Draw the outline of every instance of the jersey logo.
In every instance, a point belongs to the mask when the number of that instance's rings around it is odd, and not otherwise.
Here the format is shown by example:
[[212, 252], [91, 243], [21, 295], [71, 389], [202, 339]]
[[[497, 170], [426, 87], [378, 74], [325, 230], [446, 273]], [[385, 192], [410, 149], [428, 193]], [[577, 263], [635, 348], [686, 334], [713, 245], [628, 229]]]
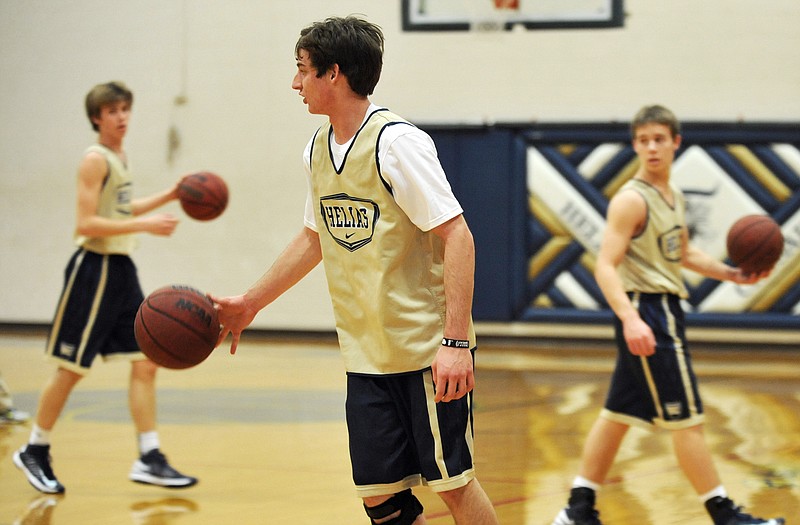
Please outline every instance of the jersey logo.
[[682, 228], [679, 226], [674, 226], [673, 228], [661, 234], [658, 239], [662, 255], [667, 261], [674, 262], [678, 262], [681, 260], [682, 252]]
[[320, 198], [320, 210], [327, 229], [334, 240], [343, 247], [352, 252], [371, 242], [380, 213], [378, 205], [371, 200], [352, 197], [344, 193], [340, 193]]
[[73, 344], [67, 343], [60, 343], [57, 353], [59, 355], [69, 359], [74, 359], [76, 354], [77, 346]]
[[680, 418], [683, 412], [683, 403], [679, 401], [675, 401], [673, 402], [667, 402], [664, 404], [665, 412], [666, 410], [667, 419], [675, 419]]

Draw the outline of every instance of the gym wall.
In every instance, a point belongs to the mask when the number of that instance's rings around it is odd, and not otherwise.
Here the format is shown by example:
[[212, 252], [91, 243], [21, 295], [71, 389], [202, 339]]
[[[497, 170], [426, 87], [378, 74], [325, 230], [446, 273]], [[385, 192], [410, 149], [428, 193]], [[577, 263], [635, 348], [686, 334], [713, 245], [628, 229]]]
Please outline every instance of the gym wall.
[[[301, 226], [306, 187], [301, 164], [302, 149], [323, 119], [308, 113], [290, 83], [295, 72], [294, 44], [302, 26], [330, 15], [362, 14], [382, 26], [386, 35], [385, 67], [373, 100], [426, 128], [446, 127], [468, 136], [481, 155], [468, 170], [455, 169], [448, 143], [464, 138], [437, 134], [443, 158], [475, 229], [491, 228], [495, 248], [513, 264], [501, 298], [482, 292], [498, 283], [479, 274], [477, 317], [524, 321], [531, 306], [568, 307], [579, 305], [577, 289], [592, 297], [590, 286], [549, 286], [529, 273], [540, 264], [536, 242], [544, 242], [525, 184], [531, 151], [540, 146], [527, 140], [529, 127], [563, 126], [570, 132], [625, 123], [641, 105], [656, 102], [669, 106], [685, 122], [797, 125], [800, 118], [800, 6], [795, 0], [762, 2], [625, 0], [622, 27], [500, 31], [403, 31], [402, 0], [309, 0], [301, 4], [288, 0], [137, 0], [133, 2], [24, 0], [0, 1], [0, 257], [0, 322], [45, 324], [50, 322], [62, 284], [63, 270], [73, 247], [76, 169], [83, 151], [95, 138], [84, 113], [83, 98], [92, 85], [114, 79], [126, 81], [136, 96], [126, 144], [139, 196], [165, 188], [184, 173], [209, 169], [224, 176], [232, 193], [229, 208], [221, 218], [205, 224], [184, 217], [177, 203], [164, 208], [183, 219], [171, 238], [142, 235], [135, 259], [146, 293], [166, 284], [182, 283], [223, 295], [241, 293], [265, 271]], [[332, 330], [333, 318], [322, 272], [320, 268], [260, 314], [253, 326], [267, 329]], [[490, 200], [492, 216], [476, 215], [474, 192]], [[549, 146], [565, 158], [553, 169], [563, 175], [571, 158], [562, 145]], [[580, 270], [565, 263], [560, 268], [578, 282]], [[497, 186], [484, 184], [486, 172], [497, 178]], [[572, 136], [558, 139], [558, 145], [578, 142]], [[567, 236], [546, 233], [574, 247]], [[776, 209], [790, 200], [774, 196]], [[599, 193], [606, 187], [588, 181]], [[589, 202], [598, 213], [602, 202]], [[493, 214], [510, 214], [508, 222]]]

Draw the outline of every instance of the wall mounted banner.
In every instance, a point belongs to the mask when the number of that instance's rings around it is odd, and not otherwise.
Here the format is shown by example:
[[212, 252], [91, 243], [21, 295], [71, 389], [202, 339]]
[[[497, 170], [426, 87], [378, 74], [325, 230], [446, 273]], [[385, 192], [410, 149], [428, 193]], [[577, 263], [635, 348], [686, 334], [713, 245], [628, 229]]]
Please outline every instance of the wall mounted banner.
[[[784, 253], [769, 277], [755, 285], [742, 286], [729, 282], [718, 282], [686, 270], [683, 276], [691, 293], [685, 309], [693, 313], [711, 313], [778, 312], [792, 314], [800, 313], [800, 192], [800, 150], [796, 143], [726, 143], [710, 131], [699, 139], [689, 134], [673, 165], [672, 178], [686, 195], [688, 228], [691, 242], [719, 260], [727, 260], [726, 238], [730, 226], [743, 215], [760, 214], [772, 216], [781, 226], [785, 241]], [[604, 216], [608, 201], [618, 188], [636, 172], [638, 160], [627, 142], [547, 142], [532, 133], [527, 153], [527, 181], [530, 204], [531, 231], [536, 233], [530, 238], [529, 285], [531, 308], [571, 308], [600, 310], [606, 307], [597, 287], [591, 278], [605, 222]], [[759, 140], [757, 133], [751, 140]]]

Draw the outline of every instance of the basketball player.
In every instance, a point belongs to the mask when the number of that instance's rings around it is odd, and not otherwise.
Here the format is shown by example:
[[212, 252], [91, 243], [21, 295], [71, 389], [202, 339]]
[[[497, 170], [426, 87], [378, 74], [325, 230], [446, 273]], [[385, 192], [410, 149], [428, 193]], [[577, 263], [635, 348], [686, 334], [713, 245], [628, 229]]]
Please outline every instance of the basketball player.
[[497, 524], [494, 509], [474, 474], [472, 426], [473, 354], [476, 342], [471, 316], [475, 244], [439, 162], [431, 137], [395, 114], [369, 101], [381, 74], [384, 38], [379, 27], [356, 17], [326, 19], [302, 30], [296, 48], [297, 71], [292, 84], [312, 114], [327, 115], [330, 121], [317, 130], [305, 149], [304, 160], [309, 184], [304, 227], [264, 275], [244, 295], [214, 299], [219, 310], [223, 335], [233, 332], [232, 353], [236, 349], [241, 331], [251, 323], [256, 314], [323, 261], [333, 305], [339, 341], [347, 372], [346, 414], [354, 483], [371, 522], [395, 525], [425, 524], [422, 506], [410, 488], [423, 483], [437, 492], [459, 524]]
[[135, 233], [142, 232], [163, 236], [172, 235], [178, 220], [170, 214], [145, 214], [177, 198], [177, 183], [163, 191], [144, 198], [133, 199], [127, 156], [123, 147], [133, 100], [132, 92], [119, 81], [94, 86], [85, 99], [87, 115], [92, 127], [98, 134], [98, 142], [86, 150], [78, 171], [76, 243], [78, 248], [67, 265], [64, 285], [47, 344], [47, 354], [58, 366], [40, 396], [38, 408], [28, 444], [13, 454], [14, 461], [34, 487], [43, 493], [62, 493], [66, 490], [53, 473], [50, 462], [50, 434], [73, 388], [88, 373], [95, 358], [100, 356], [107, 360], [125, 360], [131, 363], [129, 394], [130, 410], [137, 432], [140, 457], [133, 465], [129, 476], [132, 481], [174, 488], [191, 486], [198, 480], [180, 473], [171, 467], [160, 450], [156, 422], [155, 365], [140, 352], [134, 337], [134, 317], [143, 298], [135, 267], [129, 256], [135, 246]]
[[623, 438], [632, 424], [646, 428], [660, 427], [670, 430], [678, 463], [716, 525], [784, 524], [783, 518], [765, 520], [747, 515], [730, 500], [718, 476], [703, 434], [703, 409], [686, 344], [683, 314], [680, 301], [688, 295], [681, 276], [681, 266], [711, 278], [750, 285], [769, 274], [744, 275], [740, 269], [728, 266], [689, 244], [686, 224], [684, 198], [679, 188], [670, 181], [672, 162], [681, 142], [679, 124], [673, 113], [664, 107], [655, 105], [642, 108], [631, 122], [632, 144], [640, 162], [638, 171], [609, 202], [607, 222], [596, 266], [595, 277], [609, 305], [614, 310], [618, 357], [605, 406], [590, 432], [584, 448], [579, 474], [574, 481], [567, 507], [558, 514], [552, 525], [599, 525], [601, 521], [595, 507], [595, 495], [608, 474]]

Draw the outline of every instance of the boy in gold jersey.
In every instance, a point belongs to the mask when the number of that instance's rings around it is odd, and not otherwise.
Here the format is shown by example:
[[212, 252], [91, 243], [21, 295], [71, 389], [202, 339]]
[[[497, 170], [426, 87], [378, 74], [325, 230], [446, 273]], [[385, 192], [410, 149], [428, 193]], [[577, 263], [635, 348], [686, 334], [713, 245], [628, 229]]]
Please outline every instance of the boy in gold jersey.
[[89, 371], [96, 357], [131, 362], [129, 404], [138, 439], [139, 459], [135, 461], [129, 475], [131, 481], [173, 488], [192, 486], [198, 480], [180, 473], [171, 467], [161, 452], [156, 425], [156, 365], [141, 353], [134, 336], [134, 319], [139, 306], [144, 299], [135, 267], [129, 255], [135, 247], [135, 234], [141, 232], [164, 236], [172, 235], [178, 219], [167, 213], [145, 215], [151, 211], [177, 198], [178, 181], [164, 191], [134, 200], [126, 153], [123, 146], [133, 101], [133, 94], [121, 81], [96, 85], [87, 95], [85, 101], [87, 116], [93, 129], [98, 133], [98, 141], [87, 149], [78, 169], [76, 242], [78, 248], [67, 265], [64, 285], [48, 339], [46, 354], [58, 367], [42, 392], [28, 445], [15, 452], [13, 459], [35, 489], [45, 493], [63, 493], [66, 489], [55, 476], [50, 463], [50, 434], [74, 387]]
[[567, 507], [558, 514], [552, 525], [601, 525], [595, 505], [595, 495], [607, 476], [620, 445], [630, 426], [659, 427], [670, 430], [678, 463], [716, 525], [783, 525], [783, 518], [764, 520], [744, 513], [729, 499], [717, 473], [703, 435], [703, 408], [686, 343], [683, 312], [680, 301], [687, 296], [680, 270], [686, 268], [711, 278], [750, 285], [767, 275], [744, 275], [740, 269], [729, 266], [689, 244], [688, 233], [684, 217], [684, 198], [679, 188], [669, 180], [675, 154], [681, 143], [679, 123], [672, 112], [661, 105], [643, 107], [631, 121], [632, 144], [640, 163], [638, 171], [609, 202], [607, 221], [594, 276], [615, 316], [618, 359], [604, 408], [591, 430], [585, 444], [579, 473], [574, 481]]
[[259, 312], [323, 261], [334, 311], [339, 342], [347, 371], [346, 412], [354, 483], [371, 523], [393, 525], [425, 524], [422, 506], [410, 488], [426, 483], [443, 499], [458, 524], [496, 525], [494, 508], [474, 475], [472, 429], [473, 354], [476, 345], [471, 316], [475, 244], [439, 162], [431, 137], [400, 117], [368, 101], [381, 73], [384, 38], [379, 27], [356, 17], [326, 19], [302, 30], [296, 46], [297, 73], [292, 83], [311, 113], [327, 115], [329, 120], [310, 141], [303, 155], [309, 184], [304, 227], [264, 275], [244, 295], [215, 299], [223, 327], [222, 337], [231, 332], [233, 353], [241, 334]]

